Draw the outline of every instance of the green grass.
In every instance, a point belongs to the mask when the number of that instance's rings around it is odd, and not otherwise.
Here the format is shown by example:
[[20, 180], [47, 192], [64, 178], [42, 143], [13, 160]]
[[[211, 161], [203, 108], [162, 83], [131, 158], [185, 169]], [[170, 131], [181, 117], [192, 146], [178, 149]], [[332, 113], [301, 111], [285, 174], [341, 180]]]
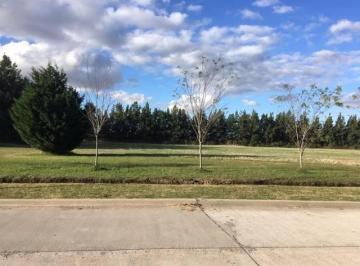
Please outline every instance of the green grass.
[[64, 183], [68, 182], [79, 183], [121, 183], [204, 184], [259, 184], [331, 186], [360, 186], [360, 150], [311, 149], [307, 150], [305, 156], [305, 169], [299, 171], [297, 161], [297, 150], [290, 148], [271, 148], [212, 145], [205, 147], [204, 170], [200, 171], [197, 167], [197, 147], [189, 145], [163, 145], [105, 143], [101, 144], [100, 170], [94, 171], [93, 166], [93, 150], [89, 144], [75, 150], [73, 155], [67, 156], [50, 155], [31, 148], [17, 147], [0, 147], [0, 183], [9, 182], [41, 182], [46, 183], [53, 182]]
[[268, 185], [266, 186], [258, 185], [171, 185], [131, 184], [0, 184], [0, 198], [29, 199], [45, 198], [49, 199], [54, 198], [197, 198], [230, 199], [283, 200], [304, 200], [333, 201], [337, 200], [348, 201], [360, 201], [360, 188], [356, 187], [312, 187], [276, 186]]

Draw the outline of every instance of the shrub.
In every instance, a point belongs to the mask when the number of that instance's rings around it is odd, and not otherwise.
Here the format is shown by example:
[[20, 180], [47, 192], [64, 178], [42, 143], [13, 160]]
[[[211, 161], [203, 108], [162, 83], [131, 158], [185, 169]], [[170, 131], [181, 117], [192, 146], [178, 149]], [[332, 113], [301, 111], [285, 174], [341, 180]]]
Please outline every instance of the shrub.
[[85, 119], [82, 113], [81, 104], [83, 100], [75, 90], [67, 85], [67, 78], [65, 73], [57, 67], [49, 64], [46, 68], [42, 67], [37, 69], [33, 68], [30, 77], [30, 81], [24, 90], [20, 98], [16, 100], [14, 105], [11, 110], [11, 117], [13, 120], [15, 128], [23, 140], [31, 146], [47, 152], [58, 154], [63, 154], [69, 152], [81, 144], [86, 132]]

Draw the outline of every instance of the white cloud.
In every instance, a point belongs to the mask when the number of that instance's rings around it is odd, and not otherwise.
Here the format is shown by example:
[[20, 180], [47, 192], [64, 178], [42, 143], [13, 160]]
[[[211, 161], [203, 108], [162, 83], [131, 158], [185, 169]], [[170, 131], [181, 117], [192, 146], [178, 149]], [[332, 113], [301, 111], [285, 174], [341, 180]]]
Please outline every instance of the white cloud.
[[129, 105], [135, 102], [137, 102], [140, 104], [144, 103], [147, 101], [151, 100], [151, 97], [146, 97], [144, 94], [140, 93], [129, 93], [125, 91], [121, 90], [117, 90], [112, 93], [112, 98], [117, 101], [124, 104], [129, 104]]
[[289, 13], [294, 11], [294, 8], [292, 6], [284, 5], [275, 5], [277, 6], [273, 6], [273, 12], [277, 14], [284, 14]]
[[345, 19], [343, 19], [334, 24], [330, 26], [331, 39], [329, 40], [329, 44], [339, 44], [347, 42], [351, 42], [354, 38], [355, 37], [360, 36], [360, 21], [352, 21]]
[[321, 15], [317, 17], [316, 18], [311, 20], [312, 21], [308, 23], [303, 27], [303, 31], [306, 32], [310, 32], [326, 23], [328, 23], [330, 19], [327, 17], [323, 15]]
[[[105, 51], [117, 60], [118, 65], [113, 68], [119, 68], [119, 64], [146, 64], [153, 60], [152, 55], [142, 54], [137, 54], [135, 50], [127, 48], [128, 37], [132, 32], [156, 29], [158, 31], [176, 31], [184, 25], [187, 15], [179, 12], [168, 13], [159, 11], [153, 7], [155, 1], [149, 0], [126, 0], [119, 2], [111, 0], [104, 0], [92, 1], [90, 5], [87, 0], [79, 0], [75, 1], [67, 0], [56, 1], [48, 0], [41, 0], [35, 5], [29, 1], [11, 0], [4, 0], [0, 6], [0, 35], [10, 36], [19, 41], [14, 41], [0, 45], [0, 51], [8, 55], [27, 73], [32, 66], [40, 66], [50, 62], [55, 63], [64, 68], [73, 84], [78, 84], [80, 80], [78, 68], [81, 68], [80, 62], [82, 58], [93, 51]], [[14, 12], [18, 16], [17, 20], [13, 21]], [[167, 36], [164, 32], [163, 36]]]
[[195, 5], [192, 4], [188, 5], [187, 9], [188, 11], [197, 12], [202, 10], [203, 8], [203, 6], [201, 5]]
[[247, 106], [256, 106], [257, 104], [258, 103], [254, 100], [246, 99], [242, 99], [242, 103]]
[[139, 65], [144, 65], [149, 63], [153, 61], [153, 59], [151, 56], [144, 54], [138, 54], [130, 51], [126, 52], [122, 51], [118, 51], [120, 52], [114, 52], [114, 57], [119, 64], [132, 66]]
[[261, 46], [257, 45], [244, 45], [246, 46], [242, 46], [236, 49], [229, 50], [226, 54], [226, 55], [230, 57], [230, 58], [235, 56], [252, 56], [261, 55], [264, 51], [264, 50]]
[[[196, 94], [192, 99], [194, 103], [195, 104], [191, 105], [189, 95], [182, 94], [179, 98], [175, 100], [171, 100], [168, 106], [169, 109], [173, 109], [175, 106], [180, 109], [186, 110], [188, 113], [192, 113], [192, 111], [197, 109], [197, 107], [201, 105], [200, 103], [203, 98], [200, 96], [199, 95], [201, 94]], [[204, 106], [210, 106], [213, 104], [214, 98], [209, 95], [207, 95], [204, 97], [205, 102]], [[193, 110], [192, 108], [193, 105]]]
[[23, 72], [28, 73], [31, 69], [32, 65], [33, 66], [44, 65], [49, 62], [50, 62], [52, 58], [56, 55], [56, 51], [52, 52], [49, 45], [45, 43], [36, 43], [32, 44], [26, 41], [21, 41], [17, 42], [11, 42], [0, 46], [0, 54], [5, 54], [9, 56], [12, 60], [16, 62], [23, 71]]
[[242, 18], [247, 19], [262, 19], [262, 15], [261, 17], [260, 13], [252, 11], [248, 9], [244, 9], [240, 11], [240, 13], [242, 17]]
[[183, 24], [187, 16], [187, 15], [179, 12], [175, 12], [171, 13], [167, 16], [160, 16], [154, 13], [154, 11], [134, 6], [123, 6], [115, 10], [113, 9], [107, 9], [107, 13], [105, 19], [110, 21], [111, 23], [115, 23], [122, 26], [135, 26], [141, 28], [147, 29], [152, 28], [156, 28], [160, 29], [162, 28], [169, 29], [180, 26], [182, 24]]
[[302, 27], [301, 26], [294, 23], [295, 22], [288, 21], [284, 23], [280, 26], [283, 30], [288, 31], [298, 31], [302, 29]]
[[335, 24], [330, 27], [330, 31], [333, 33], [336, 33], [345, 31], [349, 30], [350, 31], [360, 31], [360, 21], [353, 22], [349, 20], [346, 19], [338, 21], [336, 24]]
[[168, 107], [170, 110], [174, 108], [175, 106], [180, 109], [186, 110], [187, 112], [191, 112], [191, 108], [189, 102], [189, 97], [186, 95], [182, 95], [178, 98], [180, 99], [172, 100], [171, 100], [168, 106]]
[[324, 15], [320, 15], [318, 18], [319, 23], [326, 23], [330, 21], [330, 18]]
[[360, 108], [360, 88], [358, 88], [358, 89], [349, 93], [343, 97], [342, 101], [345, 107], [354, 108]]
[[124, 47], [130, 50], [137, 52], [143, 52], [168, 53], [174, 51], [179, 51], [183, 50], [191, 45], [192, 32], [183, 30], [178, 34], [170, 33], [166, 33], [158, 31], [136, 31], [128, 35], [126, 43]]
[[218, 40], [222, 38], [228, 32], [228, 28], [226, 27], [220, 27], [214, 26], [209, 29], [201, 31], [200, 33], [200, 37], [203, 42], [210, 43]]
[[298, 53], [291, 55], [279, 55], [274, 57], [272, 63], [278, 66], [278, 68], [275, 72], [277, 76], [280, 79], [286, 80], [299, 86], [307, 86], [312, 83], [316, 83], [323, 86], [327, 86], [332, 83], [339, 84], [343, 84], [355, 78], [356, 72], [352, 73], [351, 67], [360, 65], [360, 51], [346, 52], [340, 52], [328, 50], [321, 50], [316, 52], [315, 52], [309, 56], [305, 56]]
[[254, 7], [255, 6], [262, 7], [266, 7], [274, 5], [280, 2], [278, 1], [280, 0], [257, 0], [253, 2]]
[[[159, 9], [157, 5], [161, 1], [131, 0], [114, 1], [110, 0], [93, 1], [91, 5], [85, 0], [72, 1], [68, 0], [39, 0], [42, 8], [27, 1], [13, 0], [3, 0], [0, 10], [0, 35], [15, 38], [10, 43], [0, 44], [0, 54], [6, 53], [26, 72], [33, 66], [45, 65], [49, 62], [56, 63], [65, 69], [72, 84], [78, 85], [83, 81], [80, 77], [84, 66], [83, 58], [92, 53], [106, 54], [112, 61], [115, 69], [120, 71], [122, 65], [132, 66], [147, 71], [156, 69], [156, 75], [177, 75], [176, 69], [177, 65], [188, 66], [196, 65], [201, 55], [210, 56], [224, 55], [225, 59], [236, 63], [238, 70], [238, 82], [228, 92], [238, 94], [247, 91], [274, 89], [284, 82], [306, 85], [316, 83], [328, 85], [332, 82], [343, 84], [359, 77], [360, 59], [360, 51], [343, 52], [339, 51], [321, 50], [311, 54], [276, 54], [275, 46], [282, 36], [275, 28], [262, 25], [212, 26], [205, 25], [195, 26], [198, 21], [193, 22], [188, 19], [188, 14], [174, 11], [173, 5], [169, 10]], [[330, 29], [331, 36], [346, 40], [355, 38], [359, 22], [344, 21], [333, 25]], [[274, 7], [278, 2], [261, 0], [256, 4]], [[121, 75], [114, 70], [111, 77], [116, 85], [121, 79]], [[116, 95], [127, 99], [131, 97], [142, 100], [141, 95], [123, 94]], [[327, 20], [319, 17], [316, 23]], [[17, 20], [13, 20], [13, 14], [17, 14]], [[175, 2], [168, 2], [169, 6]]]
[[132, 2], [141, 6], [149, 6], [153, 4], [154, 4], [154, 0], [132, 0]]

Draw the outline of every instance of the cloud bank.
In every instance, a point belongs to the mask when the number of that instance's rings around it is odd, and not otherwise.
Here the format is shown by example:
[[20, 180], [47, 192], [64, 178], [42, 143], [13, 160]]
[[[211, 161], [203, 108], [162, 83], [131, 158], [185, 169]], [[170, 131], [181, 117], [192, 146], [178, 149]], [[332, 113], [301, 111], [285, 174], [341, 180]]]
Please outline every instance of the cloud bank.
[[[111, 83], [118, 84], [122, 79], [119, 69], [124, 66], [142, 68], [147, 71], [157, 71], [157, 75], [169, 75], [176, 78], [178, 65], [189, 66], [196, 64], [201, 56], [221, 56], [237, 65], [238, 82], [229, 89], [229, 93], [238, 94], [249, 91], [255, 91], [279, 88], [282, 83], [286, 82], [301, 86], [312, 84], [327, 85], [331, 83], [351, 81], [359, 76], [360, 62], [360, 51], [319, 50], [309, 54], [273, 52], [283, 37], [279, 28], [253, 24], [241, 24], [234, 26], [220, 26], [206, 23], [206, 19], [200, 21], [193, 18], [192, 14], [198, 13], [207, 7], [196, 5], [188, 5], [178, 10], [170, 1], [140, 0], [37, 0], [35, 5], [33, 1], [11, 0], [2, 0], [0, 7], [0, 35], [11, 40], [0, 46], [0, 54], [8, 54], [26, 74], [32, 66], [44, 65], [49, 62], [58, 64], [69, 73], [70, 82], [77, 87], [83, 81], [81, 69], [85, 67], [84, 58], [95, 53], [106, 56], [112, 62], [114, 70]], [[360, 31], [359, 21], [340, 20], [329, 28], [330, 36], [329, 42], [333, 44], [348, 42], [357, 37]], [[258, 0], [253, 2], [253, 8], [272, 8], [275, 13], [282, 14], [295, 11], [293, 7], [285, 5], [277, 0]], [[128, 95], [121, 92], [115, 97], [123, 97], [125, 102], [135, 99], [142, 101], [146, 100], [144, 95]], [[258, 19], [262, 16], [256, 11], [244, 9], [243, 16], [248, 19]], [[17, 20], [13, 19], [15, 13]]]

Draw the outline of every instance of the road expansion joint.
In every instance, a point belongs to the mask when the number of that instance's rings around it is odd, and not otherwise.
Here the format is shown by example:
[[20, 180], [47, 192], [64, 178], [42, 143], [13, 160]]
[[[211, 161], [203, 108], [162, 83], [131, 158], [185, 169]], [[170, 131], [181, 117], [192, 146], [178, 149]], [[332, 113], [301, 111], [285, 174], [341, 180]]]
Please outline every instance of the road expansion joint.
[[240, 243], [236, 237], [228, 232], [219, 224], [209, 215], [206, 212], [203, 205], [201, 204], [200, 199], [196, 198], [196, 202], [195, 204], [208, 219], [213, 223], [222, 231], [236, 243], [250, 258], [256, 265], [260, 266], [260, 265], [253, 257], [245, 247]]

